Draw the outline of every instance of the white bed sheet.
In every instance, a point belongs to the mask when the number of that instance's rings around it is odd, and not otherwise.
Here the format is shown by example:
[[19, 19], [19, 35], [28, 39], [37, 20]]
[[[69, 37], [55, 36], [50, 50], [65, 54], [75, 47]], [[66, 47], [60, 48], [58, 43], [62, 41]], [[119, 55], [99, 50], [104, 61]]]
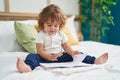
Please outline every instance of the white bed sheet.
[[92, 67], [82, 68], [81, 67], [77, 68], [70, 69], [66, 68], [67, 69], [60, 69], [62, 68], [46, 71], [39, 67], [37, 67], [34, 71], [27, 73], [19, 73], [16, 68], [16, 63], [17, 57], [20, 57], [24, 59], [28, 53], [24, 52], [4, 52], [0, 53], [0, 80], [120, 80], [120, 50], [120, 46], [113, 45], [96, 42], [90, 41], [82, 41], [84, 42], [80, 42], [80, 44], [72, 47], [73, 48], [81, 51], [87, 54], [93, 55], [97, 57], [101, 55], [102, 53], [107, 52], [109, 53], [109, 57], [108, 61], [104, 65], [96, 66], [96, 65]]

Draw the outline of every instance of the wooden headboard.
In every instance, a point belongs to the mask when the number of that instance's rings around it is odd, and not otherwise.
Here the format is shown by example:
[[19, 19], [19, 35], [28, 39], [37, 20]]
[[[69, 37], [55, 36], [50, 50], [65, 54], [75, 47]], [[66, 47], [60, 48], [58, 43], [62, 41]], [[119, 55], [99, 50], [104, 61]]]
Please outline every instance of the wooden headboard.
[[[15, 13], [11, 12], [0, 12], [0, 20], [37, 20], [38, 18], [38, 14], [36, 13], [21, 13], [15, 12], [17, 13], [13, 12]], [[79, 17], [77, 15], [75, 18], [75, 21], [78, 21], [79, 19]], [[67, 17], [70, 17], [72, 15], [67, 15]]]
[[[0, 20], [37, 20], [38, 16], [38, 14], [36, 13], [24, 13], [14, 12], [10, 12], [10, 8], [9, 4], [10, 6], [10, 1], [8, 0], [4, 0], [4, 2], [5, 12], [0, 12]], [[45, 1], [47, 2], [47, 6], [48, 5], [50, 4], [50, 0]]]
[[38, 18], [38, 14], [36, 13], [14, 13], [10, 12], [8, 13], [4, 12], [0, 12], [0, 20], [37, 20]]
[[[10, 12], [10, 8], [9, 4], [10, 6], [9, 0], [4, 0], [4, 6], [5, 4], [4, 8], [5, 6], [5, 12], [0, 12], [0, 20], [37, 20], [38, 18], [38, 13], [26, 13], [14, 12]], [[51, 0], [46, 0], [48, 6], [49, 4], [50, 6]], [[77, 22], [79, 19], [79, 18], [77, 15], [75, 19]], [[72, 15], [67, 15], [67, 17], [70, 17]]]

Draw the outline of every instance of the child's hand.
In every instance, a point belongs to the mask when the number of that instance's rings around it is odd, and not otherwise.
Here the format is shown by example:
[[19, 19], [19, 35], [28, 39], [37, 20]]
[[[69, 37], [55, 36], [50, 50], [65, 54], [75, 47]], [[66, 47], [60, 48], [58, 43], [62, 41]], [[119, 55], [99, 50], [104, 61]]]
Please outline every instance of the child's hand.
[[50, 54], [50, 60], [53, 61], [57, 61], [57, 58], [63, 55], [62, 53], [57, 53], [59, 54]]
[[80, 52], [76, 50], [74, 51], [72, 51], [71, 55], [74, 56], [75, 55], [80, 54]]

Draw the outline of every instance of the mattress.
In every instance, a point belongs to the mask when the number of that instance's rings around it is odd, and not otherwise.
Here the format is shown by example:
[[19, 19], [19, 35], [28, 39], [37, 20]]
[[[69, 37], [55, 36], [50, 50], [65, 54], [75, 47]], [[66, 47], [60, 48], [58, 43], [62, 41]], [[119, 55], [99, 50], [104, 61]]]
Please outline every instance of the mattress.
[[45, 70], [43, 69], [39, 66], [34, 70], [32, 72], [24, 73], [19, 73], [16, 68], [16, 63], [17, 57], [21, 57], [24, 60], [27, 54], [30, 54], [26, 52], [1, 52], [0, 55], [0, 80], [119, 80], [120, 78], [120, 62], [119, 64], [120, 58], [120, 46], [109, 44], [97, 42], [91, 41], [83, 41], [76, 45], [72, 46], [73, 49], [78, 50], [85, 53], [86, 54], [92, 55], [96, 57], [97, 57], [106, 52], [108, 52], [108, 60], [105, 64], [99, 65], [94, 65], [89, 67], [85, 67], [69, 68], [60, 68], [48, 70]]

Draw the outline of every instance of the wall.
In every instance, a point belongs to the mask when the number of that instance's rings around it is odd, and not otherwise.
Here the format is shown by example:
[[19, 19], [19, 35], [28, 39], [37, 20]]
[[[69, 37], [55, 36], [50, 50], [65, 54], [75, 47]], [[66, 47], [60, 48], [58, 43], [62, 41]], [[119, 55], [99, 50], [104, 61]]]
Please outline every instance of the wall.
[[4, 12], [5, 11], [4, 8], [5, 8], [4, 5], [4, 0], [0, 0], [0, 11]]
[[[42, 9], [43, 8], [47, 5], [47, 0], [9, 0], [10, 6], [9, 4], [10, 8], [10, 12], [26, 12], [39, 13]], [[59, 5], [62, 10], [67, 14], [71, 14], [78, 15], [78, 0], [51, 0], [51, 3]], [[4, 6], [4, 0], [0, 0], [0, 11], [2, 11], [2, 12], [6, 10], [4, 10], [5, 6], [4, 8], [5, 4]]]

